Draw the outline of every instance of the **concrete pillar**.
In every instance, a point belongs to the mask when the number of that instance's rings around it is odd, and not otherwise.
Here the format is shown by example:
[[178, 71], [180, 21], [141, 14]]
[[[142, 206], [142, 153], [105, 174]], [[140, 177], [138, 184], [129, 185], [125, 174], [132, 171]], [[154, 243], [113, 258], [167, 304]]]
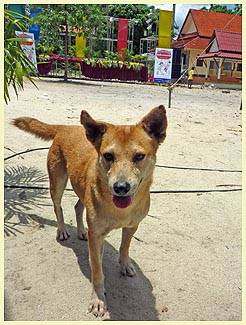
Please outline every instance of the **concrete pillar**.
[[221, 76], [221, 70], [223, 61], [221, 58], [219, 61], [219, 66], [218, 70], [217, 79], [219, 80]]
[[206, 68], [205, 79], [207, 79], [209, 74], [210, 60], [209, 58], [207, 61], [206, 59], [206, 66], [207, 64]]
[[185, 52], [181, 51], [181, 74], [183, 72], [184, 68], [184, 53]]

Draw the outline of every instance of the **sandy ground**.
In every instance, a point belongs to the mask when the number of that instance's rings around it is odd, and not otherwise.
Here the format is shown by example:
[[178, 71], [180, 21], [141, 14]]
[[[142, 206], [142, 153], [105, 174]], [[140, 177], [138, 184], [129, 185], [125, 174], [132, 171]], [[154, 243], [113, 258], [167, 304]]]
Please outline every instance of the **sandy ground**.
[[[241, 187], [241, 173], [217, 170], [241, 171], [241, 115], [239, 109], [241, 98], [241, 91], [225, 93], [221, 90], [196, 88], [192, 89], [178, 87], [173, 91], [172, 108], [168, 109], [169, 126], [167, 139], [159, 149], [157, 163], [166, 166], [195, 167], [199, 170], [156, 167], [152, 190], [178, 191], [183, 190], [199, 190], [194, 193], [172, 193], [152, 194], [150, 213], [141, 224], [131, 246], [131, 256], [137, 269], [137, 277], [127, 279], [120, 277], [117, 259], [121, 230], [113, 231], [106, 239], [104, 265], [108, 303], [111, 320], [241, 320], [241, 191], [203, 193], [198, 191], [209, 189], [236, 189]], [[72, 235], [68, 241], [60, 243], [55, 240], [56, 230], [56, 221], [48, 191], [41, 189], [5, 189], [5, 320], [95, 320], [87, 311], [91, 290], [87, 243], [76, 238], [75, 219], [73, 208], [76, 198], [73, 192], [67, 191], [62, 199], [66, 222]], [[96, 118], [115, 123], [135, 123], [150, 109], [160, 104], [167, 106], [168, 92], [164, 87], [113, 83], [87, 82], [70, 82], [66, 85], [60, 81], [43, 80], [38, 82], [38, 90], [28, 83], [17, 101], [14, 95], [5, 110], [5, 157], [24, 150], [49, 146], [50, 145], [9, 125], [11, 119], [20, 116], [32, 116], [51, 123], [78, 124], [81, 109], [85, 109]], [[27, 185], [47, 187], [46, 150], [32, 152], [6, 160], [5, 183], [9, 185]], [[208, 171], [199, 169], [208, 168], [213, 170]]]

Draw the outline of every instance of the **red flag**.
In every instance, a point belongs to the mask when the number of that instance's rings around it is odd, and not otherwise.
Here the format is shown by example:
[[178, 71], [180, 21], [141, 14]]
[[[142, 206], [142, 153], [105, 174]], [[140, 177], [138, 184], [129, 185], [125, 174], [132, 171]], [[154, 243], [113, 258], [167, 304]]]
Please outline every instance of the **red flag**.
[[117, 49], [119, 56], [119, 58], [123, 61], [124, 61], [125, 55], [125, 49], [127, 48], [128, 30], [128, 19], [123, 18], [119, 18], [118, 23], [118, 36]]

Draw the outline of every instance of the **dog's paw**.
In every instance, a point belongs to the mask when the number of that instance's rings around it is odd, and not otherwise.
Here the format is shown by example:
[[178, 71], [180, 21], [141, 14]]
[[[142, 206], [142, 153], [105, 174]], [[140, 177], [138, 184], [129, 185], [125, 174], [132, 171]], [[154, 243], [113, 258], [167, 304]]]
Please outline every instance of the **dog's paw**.
[[78, 230], [77, 234], [78, 238], [78, 239], [87, 241], [88, 239], [88, 234], [86, 230], [81, 231], [83, 230]]
[[93, 315], [97, 317], [101, 317], [108, 318], [109, 316], [107, 309], [106, 301], [105, 298], [101, 298], [95, 297], [91, 300], [91, 302], [88, 308], [88, 312], [93, 314]]
[[57, 232], [57, 240], [62, 241], [67, 240], [70, 236], [70, 235], [66, 229], [62, 230], [62, 231], [58, 229]]
[[130, 261], [126, 262], [120, 262], [120, 272], [122, 276], [127, 276], [132, 277], [136, 275], [136, 273], [135, 269], [133, 265]]

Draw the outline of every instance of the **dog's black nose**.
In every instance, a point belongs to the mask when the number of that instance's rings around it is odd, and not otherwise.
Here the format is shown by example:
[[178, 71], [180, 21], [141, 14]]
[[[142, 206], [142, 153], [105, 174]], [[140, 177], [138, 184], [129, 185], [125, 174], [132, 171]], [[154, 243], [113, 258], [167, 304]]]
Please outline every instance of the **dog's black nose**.
[[119, 181], [115, 183], [114, 183], [113, 187], [116, 194], [119, 195], [124, 195], [128, 193], [130, 189], [130, 187], [131, 187], [129, 183], [124, 181]]

